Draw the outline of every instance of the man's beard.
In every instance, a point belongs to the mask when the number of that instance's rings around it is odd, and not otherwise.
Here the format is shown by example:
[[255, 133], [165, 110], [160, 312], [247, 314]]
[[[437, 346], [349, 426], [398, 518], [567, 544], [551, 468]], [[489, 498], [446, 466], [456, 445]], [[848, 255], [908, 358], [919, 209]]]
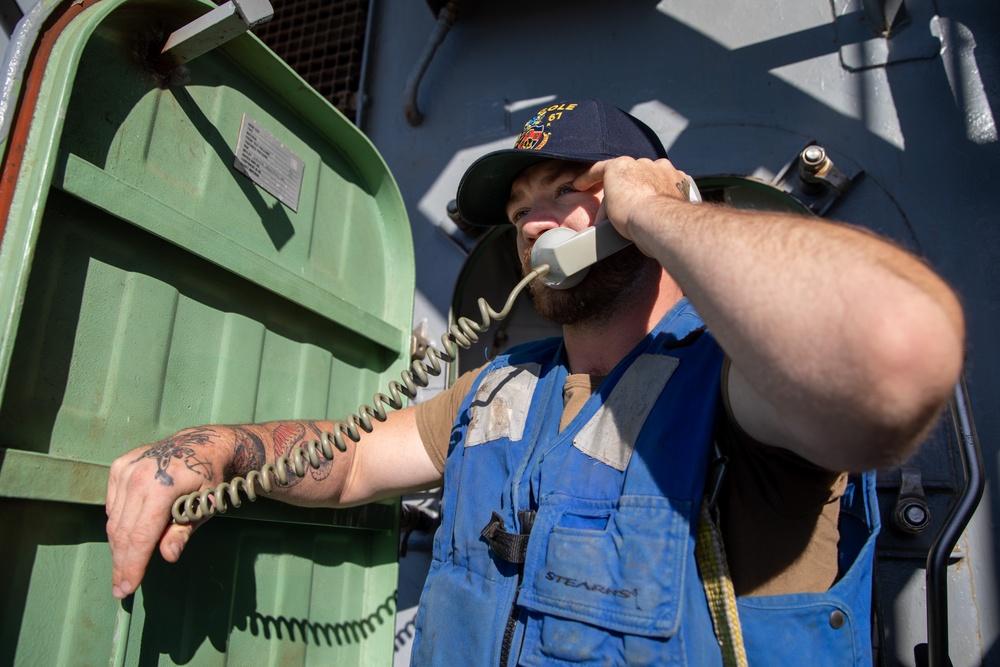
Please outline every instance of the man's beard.
[[[543, 318], [561, 325], [582, 325], [595, 326], [604, 324], [631, 310], [642, 300], [650, 298], [650, 290], [655, 290], [659, 281], [660, 267], [657, 261], [641, 253], [635, 245], [630, 246], [591, 266], [586, 278], [578, 285], [567, 289], [556, 289], [543, 285], [538, 279], [532, 283], [531, 289], [536, 309]], [[526, 276], [530, 269], [530, 249], [522, 258], [522, 268]]]

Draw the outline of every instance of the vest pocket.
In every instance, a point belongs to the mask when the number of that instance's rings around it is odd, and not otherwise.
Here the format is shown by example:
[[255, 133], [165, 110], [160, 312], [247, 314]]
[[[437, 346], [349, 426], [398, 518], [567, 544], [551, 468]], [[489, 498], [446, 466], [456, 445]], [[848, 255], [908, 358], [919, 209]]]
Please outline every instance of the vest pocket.
[[526, 664], [541, 664], [550, 658], [576, 664], [603, 663], [623, 657], [632, 642], [629, 635], [662, 641], [674, 636], [679, 624], [689, 551], [694, 547], [689, 528], [692, 502], [652, 496], [623, 496], [616, 501], [590, 501], [554, 493], [543, 499], [532, 530], [518, 604], [530, 612], [521, 659]]

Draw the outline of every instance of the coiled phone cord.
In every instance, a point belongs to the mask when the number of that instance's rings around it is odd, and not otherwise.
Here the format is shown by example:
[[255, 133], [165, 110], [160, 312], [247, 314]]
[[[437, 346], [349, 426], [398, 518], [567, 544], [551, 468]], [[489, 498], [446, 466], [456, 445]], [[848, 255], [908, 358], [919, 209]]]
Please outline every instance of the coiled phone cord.
[[480, 323], [461, 316], [441, 338], [443, 352], [431, 347], [427, 349], [426, 360], [413, 360], [410, 369], [401, 372], [402, 384], [394, 380], [389, 383], [389, 397], [382, 392], [375, 394], [372, 405], [361, 405], [357, 414], [350, 414], [346, 420], [335, 422], [333, 431], [323, 432], [320, 437], [298, 445], [287, 454], [257, 470], [250, 471], [245, 477], [237, 477], [214, 487], [179, 497], [172, 506], [172, 517], [176, 523], [183, 524], [201, 520], [227, 511], [229, 504], [237, 508], [242, 505], [241, 492], [252, 502], [256, 500], [258, 486], [264, 494], [271, 493], [276, 481], [278, 487], [288, 486], [290, 471], [300, 478], [306, 475], [305, 460], [315, 469], [322, 465], [321, 456], [327, 461], [333, 461], [334, 447], [342, 453], [346, 451], [345, 435], [356, 443], [361, 439], [359, 428], [367, 433], [373, 430], [372, 417], [383, 423], [387, 418], [386, 406], [396, 410], [403, 406], [402, 397], [415, 398], [417, 389], [428, 386], [430, 376], [438, 376], [442, 370], [441, 361], [450, 363], [456, 360], [459, 346], [466, 350], [479, 340], [479, 335], [487, 330], [494, 320], [499, 321], [508, 316], [518, 296], [531, 281], [548, 273], [551, 267], [544, 263], [525, 276], [512, 290], [500, 312], [493, 310], [483, 297], [478, 300], [481, 318]]

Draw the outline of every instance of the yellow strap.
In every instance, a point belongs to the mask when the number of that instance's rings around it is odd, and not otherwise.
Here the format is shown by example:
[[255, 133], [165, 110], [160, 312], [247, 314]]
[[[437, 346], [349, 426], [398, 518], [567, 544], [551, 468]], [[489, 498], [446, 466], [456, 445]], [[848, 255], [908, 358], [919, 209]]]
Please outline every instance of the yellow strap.
[[734, 588], [729, 573], [721, 535], [706, 506], [703, 502], [696, 542], [696, 560], [708, 601], [716, 636], [722, 652], [723, 664], [727, 667], [747, 667], [748, 663], [744, 647]]

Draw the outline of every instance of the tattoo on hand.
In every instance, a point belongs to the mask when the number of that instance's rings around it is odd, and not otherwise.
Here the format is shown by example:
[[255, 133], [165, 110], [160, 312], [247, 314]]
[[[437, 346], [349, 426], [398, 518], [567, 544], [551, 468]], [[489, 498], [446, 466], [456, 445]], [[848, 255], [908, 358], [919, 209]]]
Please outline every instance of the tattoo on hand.
[[675, 183], [675, 185], [681, 193], [685, 199], [690, 199], [690, 185], [686, 180]]
[[196, 451], [190, 445], [204, 445], [210, 442], [214, 432], [208, 429], [199, 428], [176, 435], [149, 448], [131, 463], [136, 463], [144, 459], [152, 459], [156, 460], [158, 468], [155, 474], [156, 481], [165, 486], [173, 486], [175, 480], [167, 471], [173, 459], [181, 461], [187, 468], [208, 480], [212, 480], [212, 463], [198, 456]]

